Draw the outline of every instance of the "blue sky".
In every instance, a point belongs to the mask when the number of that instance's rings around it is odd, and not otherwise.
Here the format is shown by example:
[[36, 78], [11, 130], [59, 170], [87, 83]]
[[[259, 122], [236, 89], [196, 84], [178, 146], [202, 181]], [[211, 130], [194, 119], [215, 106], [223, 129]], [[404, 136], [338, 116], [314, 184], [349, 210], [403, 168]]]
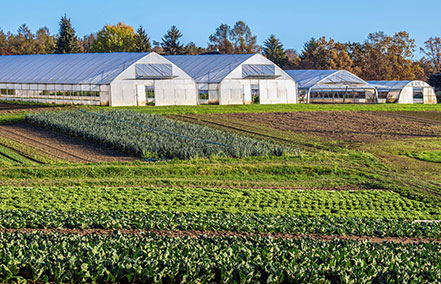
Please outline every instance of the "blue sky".
[[293, 0], [263, 1], [259, 0], [249, 1], [232, 0], [214, 1], [205, 0], [183, 1], [170, 0], [166, 1], [116, 0], [97, 1], [91, 0], [57, 0], [22, 0], [8, 2], [2, 5], [0, 21], [0, 30], [16, 32], [20, 24], [26, 23], [33, 31], [42, 26], [47, 26], [53, 34], [57, 33], [59, 18], [66, 13], [70, 17], [77, 34], [81, 36], [85, 34], [98, 31], [106, 24], [115, 24], [120, 21], [135, 27], [143, 25], [153, 40], [159, 40], [173, 23], [184, 33], [183, 42], [194, 41], [197, 45], [206, 46], [209, 37], [221, 23], [232, 25], [238, 20], [243, 20], [250, 26], [253, 33], [257, 35], [259, 44], [271, 34], [275, 34], [287, 48], [301, 50], [304, 42], [313, 37], [327, 36], [343, 42], [350, 41], [364, 41], [370, 32], [383, 31], [389, 34], [403, 30], [408, 31], [420, 47], [431, 36], [441, 36], [441, 22], [439, 15], [441, 8], [441, 0], [381, 0], [351, 0], [339, 0], [327, 1], [319, 0], [301, 1]]

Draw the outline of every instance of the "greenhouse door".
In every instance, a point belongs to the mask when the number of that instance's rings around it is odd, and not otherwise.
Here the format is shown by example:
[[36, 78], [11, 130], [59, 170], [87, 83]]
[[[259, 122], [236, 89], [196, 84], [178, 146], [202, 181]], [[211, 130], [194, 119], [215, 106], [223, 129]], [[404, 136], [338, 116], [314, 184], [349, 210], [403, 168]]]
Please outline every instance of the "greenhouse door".
[[149, 105], [155, 105], [155, 90], [153, 85], [148, 85], [146, 86], [145, 86], [146, 104]]
[[244, 102], [242, 103], [246, 104], [250, 104], [252, 103], [251, 90], [251, 86], [249, 85], [243, 85], [243, 96]]

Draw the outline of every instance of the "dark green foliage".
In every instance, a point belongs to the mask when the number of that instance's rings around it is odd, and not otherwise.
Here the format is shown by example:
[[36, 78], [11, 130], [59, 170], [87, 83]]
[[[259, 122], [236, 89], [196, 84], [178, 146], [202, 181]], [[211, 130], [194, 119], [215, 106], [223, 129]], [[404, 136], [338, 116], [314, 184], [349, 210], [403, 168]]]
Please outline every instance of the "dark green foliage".
[[79, 42], [78, 39], [75, 34], [75, 30], [73, 29], [69, 18], [65, 15], [61, 18], [59, 25], [59, 33], [57, 41], [56, 49], [56, 53], [64, 54], [65, 53], [75, 53], [80, 52]]
[[150, 39], [142, 26], [140, 26], [137, 31], [135, 37], [135, 41], [136, 51], [139, 52], [150, 52], [151, 50], [151, 46]]
[[81, 137], [140, 157], [173, 158], [187, 159], [192, 157], [229, 156], [235, 157], [281, 155], [289, 149], [265, 141], [261, 141], [232, 133], [215, 130], [207, 127], [171, 120], [157, 115], [150, 115], [132, 111], [114, 110], [112, 111], [101, 111], [96, 113], [73, 111], [48, 112], [37, 114], [29, 114], [26, 118], [29, 122], [74, 136]]
[[173, 25], [170, 30], [167, 31], [167, 32], [162, 39], [162, 41], [161, 45], [164, 50], [165, 54], [170, 55], [174, 55], [183, 54], [185, 50], [184, 51], [184, 46], [180, 43], [179, 39], [183, 36], [181, 32], [177, 29], [177, 27]]
[[273, 35], [272, 35], [264, 42], [263, 55], [276, 64], [280, 67], [282, 68], [287, 64], [288, 60], [283, 46], [279, 39], [278, 39]]
[[0, 233], [0, 280], [6, 282], [16, 282], [28, 279], [34, 282], [79, 283], [245, 283], [387, 283], [433, 283], [441, 281], [441, 244], [415, 244], [405, 245], [389, 243], [378, 244], [366, 242], [348, 241], [329, 241], [278, 239], [256, 237], [250, 238], [227, 237], [213, 238], [202, 236], [198, 238], [179, 238], [161, 237], [154, 234], [126, 235], [116, 232], [112, 235], [67, 235], [52, 233], [48, 234], [34, 233], [30, 234], [14, 233]]
[[331, 217], [322, 216], [312, 217], [301, 215], [242, 214], [238, 213], [216, 213], [204, 212], [200, 213], [160, 212], [154, 211], [150, 212], [130, 211], [60, 211], [10, 210], [0, 211], [0, 228], [14, 228], [77, 229], [128, 229], [151, 230], [217, 231], [226, 232], [310, 234], [367, 236], [386, 237], [408, 237], [441, 238], [441, 222], [416, 222], [407, 220], [359, 218]]

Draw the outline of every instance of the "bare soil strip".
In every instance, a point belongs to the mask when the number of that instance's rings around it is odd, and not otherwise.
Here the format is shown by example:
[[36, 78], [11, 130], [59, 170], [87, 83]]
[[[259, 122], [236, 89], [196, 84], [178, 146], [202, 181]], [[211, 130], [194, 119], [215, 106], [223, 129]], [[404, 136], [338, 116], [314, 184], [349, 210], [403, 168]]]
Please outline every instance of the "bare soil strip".
[[4, 103], [0, 103], [0, 114], [5, 113], [16, 113], [26, 111], [38, 112], [43, 111], [59, 109], [63, 108], [63, 106], [50, 106], [30, 105], [22, 104]]
[[95, 162], [133, 161], [138, 159], [129, 155], [110, 149], [106, 148], [96, 144], [55, 132], [21, 122], [0, 125], [0, 135], [33, 148], [44, 153], [54, 156], [60, 159], [78, 163]]
[[408, 138], [429, 137], [441, 137], [441, 122], [435, 119], [416, 117], [412, 115], [406, 115], [402, 113], [384, 112], [372, 112], [324, 111], [322, 112], [303, 112], [281, 113], [244, 113], [191, 115], [195, 118], [206, 118], [212, 121], [220, 121], [225, 120], [238, 121], [252, 125], [262, 125], [282, 131], [311, 135], [343, 141], [350, 142], [360, 142], [367, 143], [375, 141], [392, 140], [396, 140]]
[[425, 238], [388, 237], [356, 236], [321, 235], [317, 234], [298, 234], [276, 233], [262, 233], [240, 232], [203, 231], [189, 230], [191, 231], [177, 230], [149, 230], [127, 229], [114, 230], [108, 229], [46, 229], [25, 228], [21, 229], [0, 229], [0, 232], [17, 233], [31, 233], [38, 232], [47, 234], [52, 233], [88, 235], [96, 234], [99, 235], [112, 235], [116, 233], [132, 235], [142, 235], [148, 233], [152, 233], [160, 236], [197, 238], [203, 236], [212, 238], [221, 237], [254, 237], [258, 236], [263, 237], [268, 237], [284, 239], [312, 239], [324, 241], [341, 240], [366, 241], [377, 243], [381, 243], [386, 242], [403, 244], [422, 243], [431, 243], [429, 242], [441, 243], [441, 239]]

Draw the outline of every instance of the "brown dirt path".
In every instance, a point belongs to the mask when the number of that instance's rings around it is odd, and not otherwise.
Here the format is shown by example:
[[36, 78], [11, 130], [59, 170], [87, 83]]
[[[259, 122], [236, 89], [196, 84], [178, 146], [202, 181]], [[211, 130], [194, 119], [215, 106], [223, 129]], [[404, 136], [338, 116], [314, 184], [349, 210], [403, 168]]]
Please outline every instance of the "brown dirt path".
[[128, 155], [96, 144], [85, 141], [81, 139], [54, 132], [22, 122], [18, 122], [16, 123], [12, 123], [0, 125], [0, 135], [9, 139], [23, 144], [42, 152], [60, 159], [78, 163], [95, 162], [111, 162], [118, 161], [122, 162], [139, 160], [136, 158]]
[[93, 234], [104, 235], [111, 235], [117, 232], [123, 234], [136, 235], [140, 235], [148, 233], [152, 233], [160, 236], [197, 238], [203, 236], [212, 238], [221, 237], [257, 237], [255, 236], [288, 239], [306, 239], [306, 238], [324, 241], [340, 240], [369, 241], [375, 243], [380, 243], [387, 242], [404, 244], [421, 243], [431, 243], [429, 242], [441, 243], [441, 239], [405, 237], [383, 237], [361, 236], [347, 236], [329, 235], [307, 234], [270, 233], [233, 232], [209, 231], [203, 231], [163, 230], [151, 230], [125, 229], [116, 230], [108, 229], [44, 229], [24, 228], [22, 229], [0, 229], [0, 232], [17, 233], [31, 233], [35, 232], [48, 233], [57, 233], [68, 234], [89, 235]]

